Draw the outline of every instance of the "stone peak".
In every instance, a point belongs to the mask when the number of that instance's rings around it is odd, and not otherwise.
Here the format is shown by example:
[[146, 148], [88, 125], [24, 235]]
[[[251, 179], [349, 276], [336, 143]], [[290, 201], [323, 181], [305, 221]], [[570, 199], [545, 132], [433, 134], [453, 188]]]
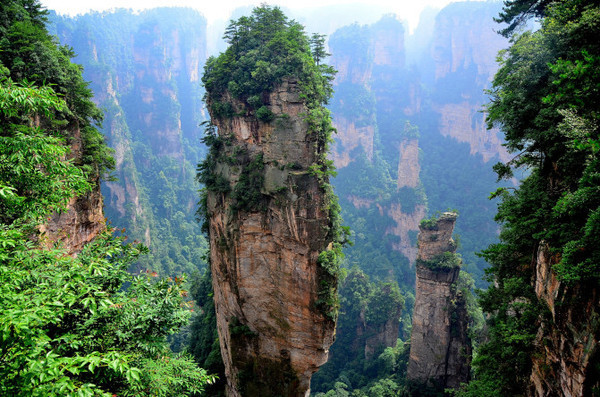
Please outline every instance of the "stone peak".
[[456, 244], [452, 238], [456, 220], [459, 215], [455, 212], [444, 212], [439, 217], [435, 217], [424, 219], [419, 226], [420, 231], [418, 237], [418, 259], [422, 261], [429, 261], [440, 255], [442, 255], [448, 252], [453, 253], [456, 251]]

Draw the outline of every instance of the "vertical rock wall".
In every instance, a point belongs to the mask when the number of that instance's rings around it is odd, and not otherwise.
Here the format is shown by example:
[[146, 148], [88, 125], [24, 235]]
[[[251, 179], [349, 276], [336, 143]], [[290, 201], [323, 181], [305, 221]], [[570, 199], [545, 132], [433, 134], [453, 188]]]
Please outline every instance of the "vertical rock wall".
[[534, 284], [537, 297], [548, 307], [550, 315], [543, 321], [535, 340], [536, 352], [533, 356], [533, 368], [531, 376], [531, 387], [527, 394], [534, 397], [565, 396], [592, 396], [600, 390], [600, 352], [599, 343], [600, 337], [599, 314], [600, 300], [597, 285], [579, 285], [568, 287], [559, 282], [551, 267], [558, 262], [559, 258], [551, 254], [548, 246], [542, 243], [538, 249]]
[[[42, 234], [42, 243], [49, 247], [59, 243], [71, 254], [77, 254], [100, 233], [105, 230], [106, 226], [103, 208], [103, 197], [100, 191], [100, 177], [96, 176], [93, 190], [83, 196], [71, 198], [65, 212], [52, 214], [46, 223], [39, 227]], [[81, 129], [74, 122], [69, 131], [70, 158], [77, 162], [81, 161], [82, 153], [82, 144]]]
[[103, 209], [103, 199], [98, 181], [93, 191], [83, 196], [71, 199], [67, 206], [67, 210], [62, 213], [55, 213], [46, 224], [41, 226], [40, 230], [44, 235], [42, 242], [49, 247], [58, 242], [71, 254], [79, 253], [83, 249], [85, 245], [91, 241], [106, 228], [105, 219]]
[[[197, 201], [197, 187], [194, 183], [194, 168], [205, 151], [199, 142], [203, 133], [199, 123], [207, 118], [201, 102], [202, 90], [199, 78], [206, 56], [206, 20], [195, 10], [179, 8], [162, 8], [135, 13], [124, 9], [72, 17], [52, 15], [50, 27], [62, 42], [72, 47], [78, 55], [76, 61], [84, 66], [84, 75], [94, 93], [94, 101], [104, 112], [103, 131], [107, 138], [107, 142], [115, 151], [115, 175], [117, 180], [103, 182], [106, 215], [116, 228], [126, 228], [128, 236], [147, 245], [153, 252], [152, 262], [147, 258], [140, 259], [137, 266], [150, 267], [169, 275], [185, 272], [189, 273], [200, 264], [198, 250], [186, 248], [199, 246], [200, 226], [193, 220]], [[176, 221], [177, 217], [186, 221]]]
[[[230, 187], [222, 193], [208, 192], [207, 205], [211, 251], [210, 256], [218, 330], [228, 383], [228, 396], [308, 396], [311, 375], [327, 361], [328, 350], [334, 339], [335, 321], [326, 314], [318, 301], [319, 292], [327, 285], [327, 278], [317, 261], [319, 253], [327, 249], [331, 242], [327, 232], [330, 226], [324, 192], [317, 178], [307, 169], [316, 162], [317, 134], [308, 134], [308, 127], [302, 115], [306, 110], [296, 81], [288, 80], [271, 93], [267, 101], [269, 108], [275, 115], [275, 121], [265, 123], [250, 115], [227, 118], [212, 117], [220, 137], [226, 139], [216, 160], [215, 174]], [[255, 199], [251, 202], [243, 202], [239, 194], [248, 194]], [[235, 110], [243, 109], [243, 105], [231, 99]], [[252, 184], [244, 185], [246, 178], [252, 178]]]
[[465, 302], [455, 289], [460, 270], [460, 262], [446, 261], [445, 265], [441, 260], [442, 256], [454, 255], [456, 246], [452, 238], [456, 217], [456, 213], [444, 213], [438, 220], [425, 226], [421, 225], [418, 238], [419, 246], [416, 283], [416, 296], [414, 308], [410, 355], [407, 373], [407, 378], [411, 381], [441, 390], [448, 388], [457, 388], [461, 382], [468, 382], [471, 351], [471, 347], [467, 332], [468, 317]]
[[475, 3], [458, 2], [446, 7], [436, 16], [431, 56], [434, 66], [434, 87], [435, 93], [432, 99], [433, 110], [440, 116], [439, 132], [444, 136], [450, 136], [461, 142], [469, 143], [472, 154], [481, 154], [485, 163], [497, 156], [505, 162], [510, 159], [497, 129], [488, 132], [482, 112], [482, 105], [488, 101], [482, 90], [488, 86], [498, 67], [496, 60], [497, 52], [508, 45], [507, 40], [495, 32], [497, 29], [492, 22], [494, 17], [498, 15], [499, 9], [487, 3]]

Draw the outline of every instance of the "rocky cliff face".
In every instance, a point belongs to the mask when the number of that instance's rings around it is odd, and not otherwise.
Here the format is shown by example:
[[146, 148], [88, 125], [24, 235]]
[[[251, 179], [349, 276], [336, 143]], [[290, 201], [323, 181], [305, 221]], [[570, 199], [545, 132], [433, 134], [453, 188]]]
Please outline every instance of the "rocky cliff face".
[[508, 154], [502, 143], [498, 130], [487, 131], [482, 112], [482, 105], [487, 102], [482, 90], [488, 86], [498, 67], [496, 57], [499, 50], [508, 46], [507, 40], [495, 32], [495, 27], [491, 22], [498, 13], [499, 8], [485, 4], [455, 3], [443, 9], [436, 18], [432, 48], [432, 59], [434, 63], [434, 85], [436, 92], [432, 104], [433, 110], [440, 116], [440, 133], [445, 136], [450, 136], [461, 142], [469, 143], [472, 154], [481, 154], [485, 162], [497, 156], [503, 161], [508, 161]]
[[373, 142], [375, 127], [374, 125], [357, 126], [357, 123], [339, 115], [334, 115], [334, 124], [337, 131], [337, 140], [338, 144], [333, 152], [333, 156], [334, 164], [337, 169], [347, 167], [353, 160], [351, 153], [357, 149], [364, 151], [368, 159], [371, 160], [373, 155]]
[[444, 213], [439, 219], [421, 226], [418, 239], [419, 245], [416, 285], [416, 298], [414, 307], [410, 354], [407, 375], [409, 380], [440, 390], [459, 387], [460, 383], [468, 381], [471, 347], [467, 332], [468, 317], [466, 309], [466, 304], [458, 292], [456, 286], [460, 270], [460, 261], [453, 257], [456, 247], [452, 238], [456, 217], [456, 213]]
[[80, 252], [86, 244], [91, 241], [106, 228], [105, 219], [103, 209], [103, 197], [100, 191], [99, 181], [93, 191], [81, 197], [71, 199], [67, 206], [67, 211], [60, 213], [55, 213], [48, 222], [40, 227], [40, 232], [44, 233], [44, 238], [48, 246], [52, 245], [57, 242], [61, 243], [68, 252], [72, 254], [76, 254]]
[[[100, 177], [96, 176], [93, 190], [85, 195], [72, 198], [67, 205], [66, 211], [61, 213], [54, 213], [45, 224], [41, 225], [39, 229], [43, 236], [42, 243], [49, 247], [57, 243], [61, 244], [70, 254], [78, 254], [87, 243], [91, 241], [106, 228], [103, 206], [103, 197], [100, 191]], [[82, 155], [82, 144], [81, 130], [75, 122], [69, 129], [69, 142], [71, 150], [68, 158], [80, 163]]]
[[542, 244], [538, 250], [534, 285], [537, 296], [548, 308], [550, 316], [543, 321], [535, 340], [536, 352], [533, 356], [533, 368], [531, 376], [531, 387], [528, 391], [528, 396], [545, 397], [561, 395], [566, 396], [593, 396], [600, 388], [600, 350], [598, 346], [600, 339], [600, 329], [598, 325], [600, 301], [597, 285], [578, 285], [571, 288], [561, 284], [552, 270], [552, 266], [558, 262], [559, 258], [551, 253], [546, 245]]
[[197, 186], [194, 180], [195, 166], [205, 153], [200, 141], [203, 132], [199, 125], [207, 116], [202, 105], [202, 89], [199, 80], [200, 71], [206, 59], [206, 21], [198, 12], [190, 9], [163, 8], [135, 13], [126, 10], [82, 15], [75, 18], [53, 16], [54, 30], [62, 42], [73, 47], [78, 56], [76, 60], [84, 66], [84, 78], [90, 81], [95, 101], [105, 114], [102, 129], [115, 153], [117, 180], [103, 183], [106, 216], [118, 230], [124, 228], [131, 239], [140, 241], [151, 248], [154, 257], [141, 259], [138, 265], [169, 275], [192, 272], [202, 264], [201, 253], [207, 245], [194, 218], [197, 201]]
[[[220, 138], [225, 140], [217, 158], [215, 168], [217, 176], [228, 187], [221, 192], [209, 191], [207, 198], [207, 211], [209, 215], [210, 257], [218, 328], [227, 377], [228, 396], [308, 396], [311, 376], [327, 360], [329, 348], [334, 339], [335, 322], [322, 308], [318, 298], [328, 281], [317, 261], [320, 253], [332, 245], [327, 235], [329, 223], [325, 194], [316, 177], [307, 169], [318, 160], [315, 151], [317, 134], [307, 134], [308, 126], [302, 115], [306, 110], [296, 82], [288, 79], [270, 94], [267, 102], [276, 119], [266, 124], [251, 116], [236, 116], [226, 119], [213, 117]], [[230, 98], [235, 109], [243, 109], [243, 105]], [[240, 195], [252, 198], [245, 201]]]

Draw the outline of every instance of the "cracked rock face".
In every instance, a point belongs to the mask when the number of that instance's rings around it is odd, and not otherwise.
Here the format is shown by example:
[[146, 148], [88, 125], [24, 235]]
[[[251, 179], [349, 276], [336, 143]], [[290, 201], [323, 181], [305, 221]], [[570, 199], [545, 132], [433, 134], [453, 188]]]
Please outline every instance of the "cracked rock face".
[[[103, 208], [103, 197], [100, 191], [100, 180], [96, 177], [93, 190], [84, 195], [72, 198], [67, 205], [66, 210], [61, 213], [52, 213], [47, 222], [39, 227], [41, 235], [41, 243], [49, 248], [58, 243], [64, 247], [70, 255], [76, 255], [90, 242], [98, 235], [106, 229], [106, 223]], [[70, 130], [71, 140], [71, 149], [70, 158], [80, 158], [82, 154], [82, 141], [80, 128], [76, 127]]]
[[[414, 306], [410, 356], [407, 373], [408, 379], [441, 390], [448, 388], [458, 388], [460, 384], [468, 381], [471, 352], [471, 347], [467, 332], [468, 317], [465, 302], [461, 295], [457, 293], [456, 286], [460, 270], [460, 265], [448, 268], [432, 269], [418, 262], [417, 269], [415, 306]], [[451, 238], [457, 214], [445, 212], [433, 225], [427, 228], [421, 226], [418, 241], [419, 248], [418, 259], [422, 261], [431, 261], [437, 256], [448, 252], [454, 254], [456, 247]]]
[[533, 356], [533, 366], [530, 378], [531, 386], [527, 392], [528, 396], [543, 397], [560, 395], [567, 396], [592, 396], [600, 386], [600, 355], [599, 351], [600, 329], [597, 324], [600, 304], [600, 296], [596, 285], [577, 284], [572, 286], [563, 285], [557, 278], [551, 267], [560, 261], [558, 255], [552, 255], [547, 244], [542, 241], [537, 253], [534, 285], [537, 297], [549, 308], [551, 317], [542, 322], [535, 340], [536, 352]]
[[[310, 376], [328, 359], [328, 350], [334, 339], [335, 322], [318, 308], [318, 293], [323, 281], [322, 270], [317, 261], [320, 252], [326, 250], [330, 244], [327, 232], [330, 225], [325, 203], [325, 194], [317, 178], [307, 170], [317, 159], [315, 134], [308, 134], [308, 127], [302, 115], [306, 109], [295, 80], [287, 80], [269, 95], [267, 105], [275, 116], [273, 121], [265, 123], [248, 114], [225, 119], [212, 117], [220, 137], [229, 137], [216, 160], [215, 173], [229, 185], [229, 192], [209, 192], [207, 198], [210, 245], [210, 257], [220, 346], [227, 377], [227, 392], [229, 396], [309, 396]], [[255, 188], [255, 201], [240, 208], [239, 195]], [[244, 173], [253, 176], [253, 183], [240, 191]], [[231, 103], [239, 110], [243, 105], [232, 98]]]

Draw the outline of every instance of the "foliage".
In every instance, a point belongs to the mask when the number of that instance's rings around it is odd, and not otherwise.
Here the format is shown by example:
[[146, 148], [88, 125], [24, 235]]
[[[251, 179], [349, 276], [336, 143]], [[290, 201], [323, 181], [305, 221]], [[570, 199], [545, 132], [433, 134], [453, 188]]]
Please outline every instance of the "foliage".
[[336, 322], [339, 308], [338, 291], [338, 287], [337, 283], [340, 275], [340, 266], [343, 255], [340, 246], [335, 250], [328, 250], [320, 252], [317, 261], [317, 263], [324, 274], [320, 275], [320, 284], [318, 292], [318, 298], [316, 302], [318, 308], [326, 315]]
[[142, 369], [139, 383], [135, 384], [131, 391], [123, 394], [125, 396], [154, 396], [159, 397], [174, 396], [185, 396], [196, 395], [205, 391], [205, 387], [210, 386], [214, 381], [214, 376], [207, 375], [206, 370], [199, 370], [195, 362], [188, 356], [184, 354], [179, 354], [175, 355], [170, 355], [160, 356], [156, 359], [142, 359], [140, 365]]
[[261, 189], [263, 185], [264, 178], [263, 171], [264, 168], [263, 155], [259, 154], [244, 166], [239, 179], [233, 189], [231, 196], [234, 201], [231, 207], [233, 211], [244, 211], [248, 212], [260, 210], [264, 208], [261, 204], [263, 204]]
[[373, 60], [373, 52], [370, 48], [371, 40], [371, 32], [367, 26], [361, 26], [356, 23], [341, 28], [332, 34], [329, 41], [329, 45], [334, 54], [346, 53], [353, 61], [357, 65], [366, 65]]
[[0, 82], [0, 125], [3, 129], [0, 135], [0, 186], [8, 191], [0, 197], [1, 222], [10, 223], [17, 219], [38, 219], [45, 214], [47, 208], [58, 211], [64, 209], [74, 193], [81, 194], [88, 192], [92, 187], [82, 170], [74, 166], [72, 161], [63, 161], [69, 150], [57, 133], [48, 134], [40, 128], [33, 125], [33, 117], [44, 115], [51, 120], [54, 111], [66, 109], [66, 105], [50, 87], [37, 87], [32, 84], [21, 85], [8, 78]]
[[[38, 1], [26, 0], [9, 0], [0, 4], [0, 14], [3, 18], [0, 28], [0, 66], [6, 67], [9, 72], [8, 77], [18, 83], [48, 86], [68, 105], [60, 108], [47, 107], [47, 113], [39, 116], [47, 116], [52, 113], [52, 123], [45, 119], [40, 120], [43, 124], [50, 123], [49, 127], [56, 132], [55, 137], [66, 139], [67, 143], [74, 138], [75, 130], [79, 129], [83, 143], [81, 157], [74, 160], [93, 182], [99, 176], [105, 176], [114, 166], [112, 151], [104, 143], [104, 138], [94, 125], [101, 121], [103, 115], [91, 100], [92, 94], [81, 75], [81, 67], [69, 61], [75, 55], [71, 49], [65, 46], [60, 46], [47, 31], [45, 26], [47, 13]], [[21, 108], [25, 113], [36, 112], [33, 108]], [[41, 95], [50, 88], [42, 88]], [[10, 91], [20, 90], [13, 86]], [[20, 104], [27, 107], [32, 104]]]
[[365, 357], [365, 346], [368, 338], [381, 331], [391, 319], [398, 319], [403, 309], [405, 300], [396, 282], [373, 282], [359, 267], [352, 267], [340, 286], [340, 316], [338, 321], [336, 342], [332, 346], [331, 358], [313, 377], [311, 387], [317, 394], [338, 395], [343, 390], [357, 393], [361, 390], [367, 391], [380, 381], [394, 377], [394, 383], [400, 383], [405, 373], [409, 347], [400, 341], [397, 346], [385, 348], [381, 346], [372, 357]]
[[422, 219], [420, 222], [420, 226], [422, 229], [429, 230], [438, 230], [438, 222], [439, 214], [435, 213], [431, 217]]
[[[597, 285], [600, 275], [598, 242], [600, 193], [597, 188], [600, 173], [596, 145], [599, 135], [596, 121], [600, 110], [597, 93], [599, 75], [595, 66], [600, 55], [600, 46], [595, 38], [599, 35], [597, 20], [600, 10], [595, 2], [564, 1], [550, 4], [543, 2], [511, 2], [513, 15], [508, 17], [518, 21], [533, 15], [544, 16], [540, 30], [513, 36], [511, 48], [500, 54], [500, 68], [493, 81], [488, 124], [500, 126], [506, 133], [506, 146], [516, 155], [509, 163], [497, 167], [500, 177], [510, 177], [512, 170], [527, 168], [529, 175], [514, 192], [504, 190], [497, 193], [501, 199], [496, 219], [502, 224], [500, 243], [491, 246], [481, 254], [491, 264], [490, 279], [494, 284], [482, 296], [482, 306], [489, 314], [489, 342], [481, 346], [475, 361], [475, 381], [464, 390], [465, 395], [472, 395], [477, 390], [495, 389], [497, 395], [518, 395], [524, 390], [529, 380], [534, 339], [541, 321], [549, 321], [530, 284], [538, 249], [547, 244], [559, 262], [555, 268], [564, 286], [582, 282]], [[524, 11], [518, 6], [534, 6]]]
[[206, 386], [206, 395], [215, 397], [220, 396], [224, 396], [226, 378], [224, 365], [221, 355], [217, 330], [215, 306], [213, 297], [212, 280], [210, 268], [207, 268], [202, 276], [197, 272], [192, 275], [191, 289], [190, 292], [195, 301], [198, 308], [195, 312], [190, 325], [189, 351], [198, 365], [213, 374], [217, 374], [218, 378], [215, 383]]
[[[511, 150], [520, 152], [508, 166], [515, 167], [530, 167], [531, 175], [515, 194], [503, 193], [503, 206], [515, 206], [529, 202], [539, 208], [535, 215], [541, 222], [532, 235], [536, 241], [543, 239], [562, 254], [559, 271], [564, 281], [595, 279], [599, 274], [596, 267], [598, 255], [592, 235], [597, 225], [596, 213], [600, 200], [597, 188], [598, 162], [596, 158], [595, 142], [598, 138], [598, 126], [594, 124], [600, 109], [600, 103], [593, 92], [600, 76], [593, 66], [599, 57], [600, 45], [592, 38], [599, 26], [593, 22], [600, 12], [598, 7], [567, 3], [550, 7], [542, 29], [535, 33], [525, 33], [517, 38], [509, 51], [503, 55], [502, 66], [494, 82], [493, 101], [488, 107], [490, 111], [489, 123], [499, 124], [506, 130], [507, 144]], [[524, 221], [499, 215], [499, 219], [513, 228]], [[526, 83], [521, 77], [528, 73]], [[575, 246], [579, 253], [574, 256]]]
[[446, 270], [450, 270], [460, 266], [462, 261], [460, 254], [449, 252], [445, 252], [438, 255], [429, 260], [418, 259], [417, 262], [418, 265], [423, 266], [431, 270], [438, 271]]
[[476, 298], [475, 282], [472, 276], [468, 273], [462, 270], [461, 269], [457, 283], [455, 285], [458, 297], [462, 298], [465, 303], [469, 320], [467, 332], [473, 347], [476, 350], [479, 344], [485, 337], [484, 328], [485, 330], [485, 319], [481, 308]]
[[390, 319], [399, 318], [399, 317], [404, 306], [404, 299], [398, 286], [397, 283], [387, 282], [379, 282], [370, 297], [366, 305], [365, 318], [367, 324], [374, 326], [384, 324]]
[[[165, 336], [176, 331], [189, 319], [189, 311], [182, 298], [185, 292], [182, 288], [183, 280], [153, 280], [152, 273], [144, 273], [137, 276], [130, 275], [126, 270], [130, 263], [145, 250], [142, 246], [122, 245], [123, 238], [112, 238], [110, 230], [87, 247], [75, 258], [66, 255], [63, 250], [39, 250], [21, 228], [3, 225], [0, 231], [0, 274], [2, 279], [1, 310], [2, 338], [0, 342], [1, 374], [0, 389], [4, 395], [91, 395], [122, 392], [127, 395], [187, 395], [213, 379], [184, 357], [170, 357]], [[156, 378], [151, 371], [160, 365], [166, 378], [189, 386], [185, 388], [187, 394], [159, 392], [158, 386], [150, 386], [144, 381]], [[173, 359], [173, 366], [165, 367], [164, 362]]]

